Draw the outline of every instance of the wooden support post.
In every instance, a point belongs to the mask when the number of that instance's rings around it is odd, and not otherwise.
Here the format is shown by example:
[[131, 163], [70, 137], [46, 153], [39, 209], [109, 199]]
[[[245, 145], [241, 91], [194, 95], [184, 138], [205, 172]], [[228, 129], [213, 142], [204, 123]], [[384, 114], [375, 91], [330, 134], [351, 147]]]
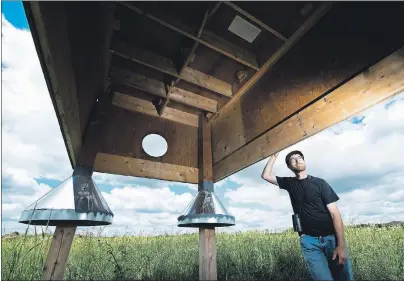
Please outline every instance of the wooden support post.
[[[107, 116], [112, 104], [113, 91], [110, 88], [107, 92], [100, 95], [99, 100], [98, 99], [94, 101], [94, 106], [91, 117], [85, 131], [82, 148], [73, 175], [79, 170], [86, 169], [91, 176], [96, 156], [99, 151], [101, 144], [101, 139], [104, 126], [106, 122]], [[62, 280], [67, 263], [71, 247], [77, 226], [73, 225], [69, 226], [57, 226], [55, 230], [45, 264], [43, 270], [43, 280]]]
[[[212, 168], [213, 164], [212, 159], [211, 136], [211, 127], [208, 123], [207, 118], [202, 115], [200, 117], [199, 146], [199, 180], [198, 191], [207, 190], [213, 192], [213, 175]], [[216, 246], [215, 231], [215, 227], [199, 227], [199, 258], [200, 262], [199, 267], [199, 280], [217, 280]]]
[[200, 261], [199, 270], [199, 280], [217, 280], [217, 272], [216, 251], [215, 227], [210, 228], [204, 227], [203, 229], [202, 226], [199, 230], [199, 257]]
[[51, 244], [43, 270], [43, 280], [62, 280], [67, 263], [68, 258], [76, 229], [76, 226], [57, 226], [53, 236]]

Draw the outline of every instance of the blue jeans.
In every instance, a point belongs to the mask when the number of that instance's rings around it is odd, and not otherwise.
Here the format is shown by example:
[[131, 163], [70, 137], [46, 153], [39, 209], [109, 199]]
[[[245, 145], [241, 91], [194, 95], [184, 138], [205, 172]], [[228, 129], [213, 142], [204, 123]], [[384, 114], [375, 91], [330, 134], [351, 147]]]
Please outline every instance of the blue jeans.
[[332, 260], [333, 254], [336, 247], [336, 239], [335, 235], [331, 235], [323, 237], [316, 237], [308, 235], [304, 235], [300, 237], [300, 243], [303, 255], [313, 280], [353, 280], [353, 275], [351, 262], [349, 256], [348, 249], [346, 249], [347, 257], [345, 265], [338, 265], [338, 257], [334, 260]]

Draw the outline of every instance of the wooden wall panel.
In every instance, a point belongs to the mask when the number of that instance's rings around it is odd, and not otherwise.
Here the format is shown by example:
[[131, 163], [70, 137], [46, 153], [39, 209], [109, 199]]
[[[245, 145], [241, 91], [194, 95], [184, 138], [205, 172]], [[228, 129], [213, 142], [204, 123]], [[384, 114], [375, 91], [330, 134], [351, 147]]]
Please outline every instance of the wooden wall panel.
[[266, 132], [254, 140], [221, 161], [213, 166], [214, 181], [220, 180], [285, 148], [311, 136], [372, 106], [398, 93], [404, 91], [404, 45], [403, 47], [343, 85], [335, 89], [325, 97], [319, 100], [274, 128]]
[[[404, 44], [404, 37], [396, 36], [402, 31], [400, 26], [404, 26], [404, 17], [399, 16], [400, 5], [393, 5], [373, 4], [364, 10], [362, 5], [350, 3], [346, 4], [340, 3], [329, 11], [325, 17], [321, 20], [269, 71], [265, 74], [253, 88], [230, 108], [221, 113], [212, 126], [213, 132], [212, 138], [213, 142], [214, 163], [218, 163], [222, 159], [261, 135], [315, 100], [359, 73], [365, 68], [375, 63]], [[244, 136], [244, 142], [240, 142], [240, 135]], [[240, 114], [233, 114], [235, 107]], [[383, 21], [374, 21], [378, 16]], [[233, 118], [227, 118], [231, 114]], [[223, 150], [224, 145], [227, 149]]]
[[[119, 155], [120, 156], [130, 157], [152, 161], [178, 165], [188, 167], [198, 168], [198, 128], [174, 122], [164, 119], [130, 111], [113, 105], [103, 137], [102, 153]], [[154, 157], [150, 156], [143, 151], [141, 144], [143, 137], [152, 133], [160, 134], [167, 141], [168, 147], [167, 153], [160, 157]]]

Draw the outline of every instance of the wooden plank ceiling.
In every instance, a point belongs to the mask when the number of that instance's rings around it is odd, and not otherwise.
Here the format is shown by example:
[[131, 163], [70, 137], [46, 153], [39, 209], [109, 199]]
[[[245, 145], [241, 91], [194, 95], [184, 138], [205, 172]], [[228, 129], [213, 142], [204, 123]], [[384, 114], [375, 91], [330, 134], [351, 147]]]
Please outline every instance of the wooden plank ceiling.
[[[245, 92], [279, 59], [319, 20], [331, 6], [330, 4], [304, 2], [283, 4], [276, 3], [263, 5], [270, 7], [267, 17], [258, 18], [234, 3], [224, 2], [117, 2], [115, 17], [118, 24], [112, 39], [110, 51], [113, 55], [109, 75], [111, 83], [123, 89], [114, 99], [115, 105], [147, 114], [160, 116], [177, 122], [184, 119], [184, 113], [177, 109], [177, 104], [196, 110], [195, 115], [204, 114], [212, 119], [229, 106], [233, 98]], [[257, 37], [251, 43], [230, 31], [229, 27], [237, 16], [260, 30]], [[140, 99], [139, 92], [150, 94], [153, 98], [151, 102]], [[287, 19], [280, 16], [279, 11], [289, 16]], [[151, 109], [151, 104], [155, 106], [155, 111]], [[193, 122], [191, 117], [188, 122]], [[165, 114], [168, 109], [169, 114]]]
[[[74, 167], [81, 148], [84, 132], [89, 121], [91, 110], [108, 86], [114, 91], [112, 102], [114, 106], [102, 138], [103, 145], [96, 158], [95, 169], [104, 172], [197, 183], [198, 179], [198, 130], [201, 116], [206, 116], [211, 129], [213, 169], [215, 181], [223, 178], [290, 144], [306, 137], [309, 133], [301, 135], [299, 127], [294, 125], [294, 119], [306, 125], [298, 113], [335, 90], [365, 69], [391, 54], [403, 45], [402, 28], [404, 21], [402, 16], [403, 4], [374, 4], [314, 2], [265, 2], [144, 1], [132, 2], [24, 3], [31, 29], [71, 161]], [[153, 132], [163, 135], [167, 140], [169, 149], [166, 155], [156, 158], [146, 155], [141, 148], [142, 137]], [[367, 106], [381, 99], [377, 97], [371, 101], [366, 100]], [[316, 132], [329, 124], [325, 122], [322, 127], [316, 125]], [[290, 135], [291, 139], [279, 140], [283, 135]], [[341, 111], [333, 120], [342, 120]], [[345, 117], [357, 111], [351, 110]], [[313, 112], [311, 108], [303, 112]]]

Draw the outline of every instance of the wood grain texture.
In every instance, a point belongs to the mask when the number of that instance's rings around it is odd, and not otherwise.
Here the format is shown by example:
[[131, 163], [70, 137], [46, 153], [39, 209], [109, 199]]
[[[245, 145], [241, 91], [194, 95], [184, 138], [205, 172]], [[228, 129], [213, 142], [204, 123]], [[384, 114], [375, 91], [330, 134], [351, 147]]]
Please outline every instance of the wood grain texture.
[[161, 81], [136, 73], [117, 67], [112, 67], [109, 77], [115, 82], [120, 84], [127, 85], [132, 87], [159, 97], [166, 97], [166, 91], [165, 84]]
[[43, 280], [63, 280], [64, 274], [68, 259], [75, 232], [77, 227], [75, 226], [57, 226], [53, 235], [47, 258], [44, 265], [43, 270]]
[[85, 166], [89, 168], [93, 167], [96, 155], [101, 149], [102, 143], [102, 136], [111, 110], [114, 93], [109, 88], [107, 92], [102, 94], [99, 99], [94, 106], [89, 122], [84, 133], [83, 144], [80, 153], [80, 155], [77, 161], [77, 165]]
[[[99, 152], [140, 159], [189, 167], [198, 168], [198, 127], [191, 126], [165, 119], [160, 117], [148, 115], [124, 109], [113, 105], [109, 119], [102, 138], [103, 142], [102, 150]], [[153, 157], [149, 155], [143, 150], [142, 145], [143, 138], [150, 134], [157, 134], [163, 137], [167, 143], [167, 152], [163, 155], [159, 157]]]
[[245, 139], [244, 126], [242, 116], [242, 112], [240, 104], [236, 102], [230, 110], [225, 112], [225, 114], [212, 126], [212, 141], [213, 163], [217, 163], [218, 162], [227, 155], [234, 151], [245, 144]]
[[[181, 79], [177, 77], [176, 79], [172, 81], [168, 89], [168, 91], [166, 99], [161, 101], [160, 105], [156, 107], [160, 115], [163, 115], [165, 108], [169, 102], [170, 98], [171, 92], [174, 87], [180, 80]], [[193, 46], [186, 57], [185, 58], [181, 65], [180, 72], [179, 70], [179, 75], [182, 75], [184, 68], [188, 66], [189, 63], [194, 57], [195, 52], [198, 47], [199, 43], [198, 42], [194, 42]], [[197, 35], [199, 39], [201, 35], [204, 27], [207, 21], [209, 13], [208, 11], [205, 11], [205, 15], [199, 28]]]
[[217, 110], [217, 101], [204, 97], [188, 91], [175, 87], [174, 86], [171, 90], [170, 98], [175, 101], [197, 108], [204, 110], [208, 112], [216, 112]]
[[217, 253], [216, 249], [216, 245], [215, 228], [200, 228], [199, 231], [199, 280], [217, 280], [217, 264], [216, 257]]
[[111, 154], [99, 153], [96, 158], [95, 165], [95, 171], [113, 174], [156, 179], [179, 182], [190, 183], [198, 183], [198, 169], [193, 167], [189, 167], [160, 162], [121, 156]]
[[[167, 97], [167, 86], [163, 82], [138, 74], [130, 72], [121, 68], [113, 67], [111, 71], [110, 76], [114, 81], [120, 84], [129, 86], [134, 88], [156, 96], [164, 98]], [[216, 112], [217, 108], [217, 101], [213, 100], [197, 94], [176, 87], [172, 87], [170, 97], [171, 99], [180, 103], [210, 112]]]
[[[81, 134], [79, 110], [77, 96], [76, 83], [73, 70], [70, 43], [67, 37], [64, 35], [68, 33], [68, 21], [65, 7], [65, 3], [50, 3], [46, 4], [37, 2], [26, 2], [25, 6], [27, 18], [31, 26], [36, 26], [32, 30], [34, 41], [36, 47], [52, 101], [56, 112], [70, 160], [73, 167], [75, 166], [81, 147], [82, 134]], [[57, 21], [57, 25], [53, 24]]]
[[257, 70], [259, 69], [257, 65], [256, 59], [252, 60], [251, 61], [251, 57], [241, 56], [233, 52], [233, 50], [227, 45], [215, 41], [213, 44], [209, 42], [204, 40], [202, 35], [200, 39], [187, 30], [190, 28], [188, 28], [177, 20], [175, 24], [161, 19], [147, 12], [145, 12], [133, 5], [122, 2], [118, 2], [118, 3], [139, 14], [143, 15], [152, 20], [166, 27], [187, 37], [197, 42], [230, 58], [240, 63]]
[[200, 183], [204, 181], [213, 181], [213, 175], [212, 168], [213, 164], [212, 157], [211, 129], [211, 127], [208, 123], [207, 117], [201, 117], [200, 119], [199, 132], [198, 136], [199, 140], [199, 151], [198, 156], [199, 162], [200, 178]]
[[269, 156], [285, 148], [311, 136], [368, 108], [404, 90], [404, 46], [394, 53], [328, 94], [289, 119], [272, 129], [214, 165], [213, 169], [215, 182], [220, 180]]
[[[158, 117], [159, 116], [153, 103], [148, 101], [120, 93], [117, 93], [112, 101], [114, 105], [136, 112]], [[193, 114], [192, 114], [172, 108], [168, 107], [161, 116], [162, 118], [176, 122], [191, 126], [198, 127], [198, 116]]]
[[181, 79], [196, 85], [210, 90], [228, 97], [232, 96], [232, 85], [199, 71], [188, 67], [184, 67], [182, 74], [178, 73], [172, 60], [157, 55], [149, 51], [140, 49], [133, 45], [122, 41], [117, 38], [114, 38], [112, 43], [111, 52], [116, 55], [148, 67]]
[[[288, 118], [361, 72], [366, 68], [376, 63], [396, 50], [404, 43], [403, 37], [392, 36], [399, 30], [394, 24], [404, 20], [396, 17], [380, 25], [374, 21], [374, 15], [378, 14], [379, 6], [374, 6], [358, 17], [359, 6], [348, 8], [342, 4], [332, 8], [321, 21], [262, 78], [248, 94], [242, 97], [229, 108], [229, 112], [239, 107], [242, 111], [231, 119], [227, 119], [230, 113], [219, 116], [216, 122], [212, 126], [212, 133], [214, 157], [214, 164], [243, 146], [254, 140], [269, 130], [277, 126]], [[221, 134], [225, 127], [231, 127], [234, 129]], [[239, 136], [244, 136], [244, 143], [240, 143]], [[392, 8], [385, 8], [384, 13], [391, 12]], [[223, 144], [227, 147], [227, 151], [223, 150]], [[215, 147], [217, 143], [222, 145], [222, 147]], [[341, 15], [345, 15], [342, 21]], [[392, 31], [386, 27], [392, 27]], [[340, 21], [338, 25], [333, 24]], [[385, 30], [389, 30], [386, 35]]]
[[317, 21], [321, 19], [324, 15], [331, 7], [332, 3], [325, 3], [300, 27], [259, 69], [234, 95], [230, 101], [219, 111], [211, 118], [210, 122], [212, 123], [216, 121], [218, 115], [226, 110], [235, 102], [248, 92], [250, 88], [254, 86], [255, 83], [277, 62], [290, 50]]

